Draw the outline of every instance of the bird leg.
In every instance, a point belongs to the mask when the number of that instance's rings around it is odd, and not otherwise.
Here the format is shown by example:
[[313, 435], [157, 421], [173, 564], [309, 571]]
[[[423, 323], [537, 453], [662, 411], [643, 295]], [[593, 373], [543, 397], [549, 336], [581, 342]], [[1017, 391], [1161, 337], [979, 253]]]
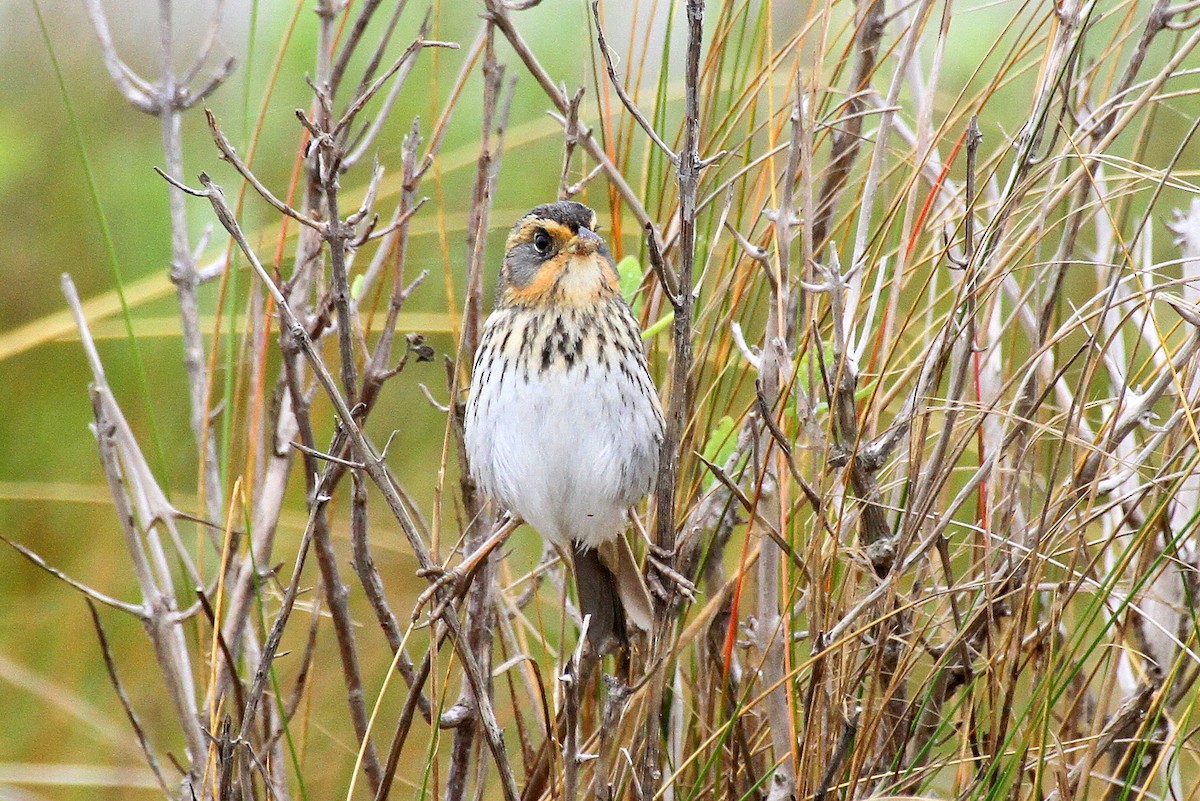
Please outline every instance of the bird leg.
[[664, 580], [673, 583], [678, 592], [692, 602], [696, 601], [694, 583], [672, 567], [675, 555], [673, 551], [658, 546], [651, 538], [635, 512], [631, 510], [629, 515], [634, 527], [647, 544], [647, 562], [657, 575], [655, 580], [649, 582], [650, 591], [661, 601], [668, 600], [670, 594], [663, 585]]
[[431, 620], [439, 618], [449, 604], [462, 594], [469, 585], [471, 579], [485, 559], [515, 531], [523, 521], [514, 515], [508, 514], [500, 522], [486, 540], [453, 569], [438, 567], [417, 570], [417, 575], [426, 578], [432, 578], [432, 583], [419, 596], [413, 610], [412, 619], [416, 620], [422, 608], [432, 600], [439, 597], [444, 588], [453, 587], [452, 591], [440, 599], [429, 616]]

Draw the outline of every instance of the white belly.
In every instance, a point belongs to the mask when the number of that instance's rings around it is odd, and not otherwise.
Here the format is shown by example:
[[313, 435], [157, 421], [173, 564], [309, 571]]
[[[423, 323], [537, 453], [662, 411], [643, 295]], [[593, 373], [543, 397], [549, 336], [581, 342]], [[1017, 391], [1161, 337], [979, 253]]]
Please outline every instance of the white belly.
[[622, 532], [627, 511], [650, 491], [657, 471], [662, 422], [656, 395], [643, 366], [636, 370], [622, 370], [611, 362], [606, 370], [595, 363], [563, 370], [561, 365], [523, 375], [517, 370], [477, 374], [468, 403], [466, 445], [472, 474], [482, 492], [524, 519], [544, 537], [565, 548], [572, 540], [592, 548]]

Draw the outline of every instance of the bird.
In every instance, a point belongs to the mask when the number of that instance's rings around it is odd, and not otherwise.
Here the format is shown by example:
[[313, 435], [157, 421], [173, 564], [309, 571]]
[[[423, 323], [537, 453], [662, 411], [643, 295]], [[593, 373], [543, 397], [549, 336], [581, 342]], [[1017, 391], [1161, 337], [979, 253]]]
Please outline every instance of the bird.
[[639, 324], [620, 292], [618, 275], [610, 250], [597, 231], [597, 216], [592, 209], [576, 201], [560, 201], [535, 207], [515, 223], [508, 236], [498, 278], [494, 309], [484, 323], [474, 361], [463, 425], [469, 474], [482, 494], [528, 524], [572, 562], [580, 614], [589, 617], [586, 640], [600, 654], [629, 646], [628, 627], [649, 631], [653, 621], [653, 604], [634, 554], [624, 534], [630, 512], [654, 487], [664, 433], [664, 420], [658, 394], [647, 365]]

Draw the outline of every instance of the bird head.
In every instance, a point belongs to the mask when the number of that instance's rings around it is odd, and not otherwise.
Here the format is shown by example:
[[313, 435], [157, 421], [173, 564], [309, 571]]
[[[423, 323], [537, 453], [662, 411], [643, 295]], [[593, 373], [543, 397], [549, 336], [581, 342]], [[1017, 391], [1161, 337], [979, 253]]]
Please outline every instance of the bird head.
[[509, 235], [498, 288], [498, 304], [524, 306], [568, 305], [583, 306], [595, 303], [618, 292], [619, 282], [609, 249], [601, 237], [596, 233], [597, 221], [595, 213], [585, 205], [570, 200], [535, 207], [516, 222]]

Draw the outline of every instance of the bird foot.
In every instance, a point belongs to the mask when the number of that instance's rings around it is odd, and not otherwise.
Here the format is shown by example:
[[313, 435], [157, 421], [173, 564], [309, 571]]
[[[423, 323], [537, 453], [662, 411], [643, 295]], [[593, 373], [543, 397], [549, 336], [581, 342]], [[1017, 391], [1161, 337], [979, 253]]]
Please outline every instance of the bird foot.
[[[417, 576], [433, 579], [431, 584], [418, 598], [412, 614], [412, 620], [416, 620], [422, 608], [436, 597], [440, 599], [430, 616], [430, 620], [440, 618], [450, 604], [466, 591], [475, 572], [487, 558], [521, 523], [520, 519], [506, 514], [486, 540], [482, 543], [455, 568], [448, 570], [440, 566], [418, 569]], [[443, 590], [452, 587], [452, 591], [443, 595]]]
[[650, 589], [660, 601], [667, 601], [671, 593], [665, 583], [673, 584], [676, 591], [694, 603], [696, 600], [694, 583], [673, 568], [674, 553], [650, 542], [647, 554], [647, 561], [657, 575], [656, 580], [650, 581]]
[[423, 608], [434, 600], [438, 600], [429, 615], [430, 622], [440, 618], [448, 606], [460, 596], [466, 587], [471, 571], [463, 571], [459, 568], [447, 569], [440, 567], [416, 570], [418, 577], [432, 579], [430, 585], [419, 595], [412, 612], [412, 620], [417, 620]]

